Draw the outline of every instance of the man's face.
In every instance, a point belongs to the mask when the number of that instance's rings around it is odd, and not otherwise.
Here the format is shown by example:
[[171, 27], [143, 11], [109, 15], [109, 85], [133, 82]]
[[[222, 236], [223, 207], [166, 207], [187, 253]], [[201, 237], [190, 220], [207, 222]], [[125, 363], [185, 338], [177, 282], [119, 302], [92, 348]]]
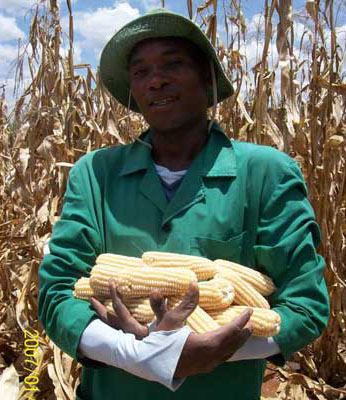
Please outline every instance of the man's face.
[[159, 38], [157, 39], [150, 39], [140, 42], [132, 51], [129, 62], [130, 85], [132, 94], [141, 112], [150, 126], [162, 131], [176, 129], [205, 117], [207, 106], [206, 79], [201, 68], [193, 58], [189, 49], [183, 41], [172, 38]]

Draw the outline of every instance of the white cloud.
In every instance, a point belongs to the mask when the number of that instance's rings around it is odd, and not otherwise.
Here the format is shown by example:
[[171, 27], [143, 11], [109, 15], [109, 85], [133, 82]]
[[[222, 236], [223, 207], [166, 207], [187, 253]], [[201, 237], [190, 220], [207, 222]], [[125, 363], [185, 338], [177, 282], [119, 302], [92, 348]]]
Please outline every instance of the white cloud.
[[264, 25], [265, 19], [263, 14], [256, 14], [252, 16], [251, 20], [246, 20], [247, 31], [247, 35], [252, 37], [257, 35], [263, 35], [264, 31], [265, 23]]
[[144, 10], [145, 12], [150, 10], [151, 9], [156, 8], [160, 8], [161, 6], [161, 1], [159, 0], [139, 0], [140, 5]]
[[[23, 93], [26, 88], [30, 85], [31, 81], [31, 79], [24, 79], [18, 91], [18, 93], [14, 93], [16, 83], [14, 78], [10, 78], [12, 79], [8, 79], [4, 80], [0, 79], [0, 87], [5, 86], [5, 100], [8, 112], [8, 114], [12, 112], [14, 108], [16, 102], [20, 97]], [[4, 90], [0, 90], [0, 95], [2, 95], [3, 91]]]
[[[75, 33], [81, 35], [82, 51], [84, 48], [93, 49], [96, 57], [99, 57], [101, 50], [114, 33], [127, 23], [140, 15], [138, 9], [132, 7], [127, 3], [120, 3], [114, 8], [99, 8], [90, 12], [76, 12], [74, 15], [74, 25]], [[67, 31], [68, 21], [65, 17], [63, 20], [63, 28], [66, 33]]]
[[[1, 88], [4, 84], [5, 101], [7, 108], [8, 111], [12, 111], [16, 100], [13, 93], [14, 91], [15, 81], [14, 79], [10, 79], [4, 80], [0, 79], [0, 86]], [[3, 90], [1, 90], [1, 96], [3, 92]]]
[[[15, 77], [18, 59], [18, 50], [15, 45], [1, 44], [0, 42], [0, 84], [11, 82]], [[21, 75], [25, 83], [31, 80], [31, 76], [30, 71], [27, 60], [27, 56], [31, 55], [32, 51], [29, 45], [29, 47], [25, 49], [26, 53], [24, 56], [24, 60], [21, 66]], [[20, 50], [20, 55], [23, 56], [24, 49], [22, 47]]]
[[295, 39], [299, 42], [304, 34], [304, 41], [308, 41], [312, 34], [312, 33], [310, 29], [307, 25], [295, 20], [293, 22], [293, 27]]
[[335, 28], [338, 43], [342, 48], [344, 51], [346, 48], [346, 24], [342, 26], [340, 26]]
[[[336, 42], [339, 47], [344, 51], [346, 50], [346, 24], [342, 26], [335, 27], [336, 38]], [[326, 45], [327, 52], [330, 52], [331, 42], [331, 33], [330, 29], [324, 29], [323, 32]], [[320, 36], [318, 36], [318, 39], [320, 43], [321, 41]]]
[[245, 56], [246, 56], [248, 64], [250, 68], [252, 67], [261, 60], [264, 44], [261, 40], [256, 41], [258, 40], [252, 39], [254, 40], [246, 41], [245, 45], [243, 41], [240, 49], [240, 53]]
[[1, 77], [5, 77], [4, 73], [10, 74], [10, 69], [14, 64], [17, 57], [18, 51], [16, 46], [15, 46], [0, 44], [0, 65]]
[[0, 14], [0, 40], [1, 42], [21, 38], [21, 39], [25, 37], [25, 35], [23, 31], [19, 28], [14, 17], [8, 17]]
[[[73, 56], [74, 64], [78, 64], [82, 63], [82, 49], [83, 43], [76, 41], [73, 44]], [[60, 54], [64, 57], [67, 57], [69, 48], [67, 47], [62, 46], [60, 50]]]
[[39, 3], [39, 0], [1, 0], [1, 7], [2, 11], [4, 11], [12, 15], [22, 15], [30, 8], [36, 4]]

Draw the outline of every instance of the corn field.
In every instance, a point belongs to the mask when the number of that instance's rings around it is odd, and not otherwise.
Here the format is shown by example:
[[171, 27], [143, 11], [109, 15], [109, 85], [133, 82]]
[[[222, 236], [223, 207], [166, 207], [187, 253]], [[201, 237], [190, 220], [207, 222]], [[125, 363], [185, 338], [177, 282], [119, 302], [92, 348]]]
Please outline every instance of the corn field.
[[[273, 146], [287, 153], [298, 162], [304, 174], [323, 239], [319, 251], [326, 260], [325, 274], [331, 302], [331, 316], [328, 327], [317, 341], [298, 353], [282, 369], [269, 364], [265, 380], [274, 377], [278, 383], [273, 397], [279, 399], [346, 399], [346, 89], [344, 63], [346, 56], [345, 44], [338, 43], [335, 26], [336, 0], [306, 0], [306, 12], [310, 35], [308, 44], [293, 31], [292, 0], [264, 0], [263, 13], [264, 45], [257, 64], [250, 69], [243, 49], [247, 39], [247, 28], [240, 0], [211, 0], [198, 4], [187, 0], [185, 13], [200, 24], [214, 45], [236, 90], [233, 96], [218, 106], [216, 119], [228, 135], [234, 139]], [[139, 114], [131, 113], [109, 96], [100, 84], [97, 72], [88, 64], [74, 64], [74, 18], [71, 1], [67, 0], [69, 15], [69, 49], [67, 55], [61, 55], [62, 31], [58, 0], [40, 1], [33, 13], [30, 28], [28, 51], [19, 55], [17, 62], [17, 82], [20, 86], [24, 62], [29, 66], [32, 81], [17, 100], [12, 114], [5, 113], [5, 98], [0, 96], [0, 289], [0, 390], [2, 398], [25, 399], [24, 380], [29, 373], [24, 369], [24, 331], [39, 331], [38, 364], [33, 371], [39, 379], [37, 399], [72, 399], [79, 380], [80, 366], [52, 343], [45, 333], [37, 317], [38, 270], [43, 254], [44, 243], [49, 239], [55, 221], [59, 218], [63, 197], [70, 168], [83, 154], [101, 147], [130, 143], [147, 125]], [[218, 18], [221, 8], [226, 12], [224, 27], [228, 41], [223, 43], [218, 32], [222, 27]], [[272, 47], [278, 52], [277, 60], [272, 61]], [[300, 43], [298, 56], [294, 49], [297, 38]]]

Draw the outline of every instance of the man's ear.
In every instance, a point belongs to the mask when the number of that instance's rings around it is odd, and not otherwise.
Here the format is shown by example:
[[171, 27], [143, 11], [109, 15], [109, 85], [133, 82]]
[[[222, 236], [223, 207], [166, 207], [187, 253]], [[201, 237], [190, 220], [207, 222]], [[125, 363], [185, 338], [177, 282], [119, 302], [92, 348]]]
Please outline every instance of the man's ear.
[[210, 66], [208, 62], [203, 62], [202, 64], [198, 66], [200, 76], [203, 83], [206, 88], [208, 88], [212, 86], [212, 78], [211, 73]]
[[205, 64], [203, 67], [204, 71], [203, 72], [204, 78], [206, 85], [207, 88], [211, 88], [212, 86], [212, 77], [211, 73], [210, 66], [209, 64]]
[[207, 67], [208, 66], [203, 65], [203, 67], [201, 69], [201, 74], [202, 78], [206, 85], [209, 85], [211, 81], [211, 76], [210, 72]]

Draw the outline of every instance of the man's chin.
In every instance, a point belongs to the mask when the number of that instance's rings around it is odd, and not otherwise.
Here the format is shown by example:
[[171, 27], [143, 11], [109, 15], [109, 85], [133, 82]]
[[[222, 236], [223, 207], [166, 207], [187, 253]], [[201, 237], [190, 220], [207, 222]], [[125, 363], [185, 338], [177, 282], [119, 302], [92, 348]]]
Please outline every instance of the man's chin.
[[178, 131], [182, 129], [190, 130], [194, 126], [205, 119], [205, 113], [200, 113], [186, 112], [181, 110], [178, 112], [170, 112], [172, 113], [164, 112], [160, 113], [156, 112], [152, 113], [142, 113], [143, 116], [151, 129], [161, 132], [167, 132]]
[[179, 120], [175, 118], [170, 118], [163, 116], [160, 118], [145, 118], [151, 129], [162, 132], [168, 132], [176, 130], [183, 127], [185, 125], [186, 121]]

